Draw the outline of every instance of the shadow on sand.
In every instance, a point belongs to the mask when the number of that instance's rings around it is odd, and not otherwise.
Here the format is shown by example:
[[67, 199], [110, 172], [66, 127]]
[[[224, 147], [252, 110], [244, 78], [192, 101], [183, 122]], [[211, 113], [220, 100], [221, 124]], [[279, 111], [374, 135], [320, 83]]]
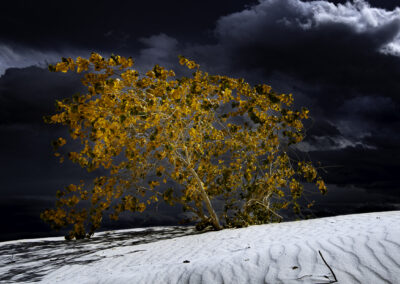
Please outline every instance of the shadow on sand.
[[65, 265], [85, 265], [99, 260], [104, 257], [96, 255], [87, 257], [84, 261], [79, 259], [83, 256], [90, 255], [101, 250], [108, 249], [116, 247], [129, 246], [154, 242], [166, 239], [195, 234], [199, 233], [192, 227], [157, 227], [153, 228], [137, 229], [121, 231], [112, 231], [99, 233], [90, 239], [86, 239], [73, 241], [57, 240], [49, 240], [26, 242], [21, 242], [0, 244], [0, 283], [31, 282], [39, 282], [43, 276]]

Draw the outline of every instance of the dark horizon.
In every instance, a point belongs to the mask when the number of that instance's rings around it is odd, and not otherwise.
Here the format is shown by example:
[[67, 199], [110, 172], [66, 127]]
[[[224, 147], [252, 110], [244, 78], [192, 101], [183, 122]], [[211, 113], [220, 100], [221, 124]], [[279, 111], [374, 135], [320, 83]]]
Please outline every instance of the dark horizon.
[[[52, 73], [47, 70], [47, 64], [57, 62], [63, 57], [89, 57], [92, 50], [108, 57], [112, 53], [135, 58], [135, 69], [143, 71], [157, 64], [177, 70], [179, 53], [194, 60], [208, 73], [240, 77], [253, 84], [266, 83], [279, 92], [292, 93], [297, 107], [303, 106], [309, 108], [312, 119], [307, 122], [307, 137], [298, 147], [299, 152], [326, 167], [324, 177], [328, 187], [327, 197], [316, 196], [315, 216], [320, 217], [346, 214], [400, 209], [400, 162], [400, 5], [396, 0], [342, 1], [261, 0], [215, 1], [190, 2], [184, 1], [127, 2], [123, 1], [84, 1], [35, 2], [19, 0], [6, 2], [0, 12], [0, 22], [3, 28], [0, 34], [0, 198], [1, 229], [0, 241], [23, 238], [57, 235], [39, 217], [40, 212], [54, 205], [56, 191], [71, 183], [90, 182], [94, 175], [68, 161], [61, 165], [53, 153], [51, 141], [68, 133], [65, 128], [44, 123], [43, 116], [55, 113], [54, 100], [69, 97], [81, 90], [79, 75]], [[177, 225], [183, 216], [179, 209], [161, 205], [158, 212], [151, 211], [142, 215], [126, 216], [118, 223], [106, 223], [104, 229], [162, 225]]]

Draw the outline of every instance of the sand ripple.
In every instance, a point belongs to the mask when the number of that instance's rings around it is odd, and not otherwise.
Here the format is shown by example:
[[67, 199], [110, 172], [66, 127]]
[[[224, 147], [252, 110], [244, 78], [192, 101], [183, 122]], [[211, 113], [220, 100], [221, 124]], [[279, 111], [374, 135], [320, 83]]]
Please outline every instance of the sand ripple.
[[263, 225], [240, 229], [233, 229], [172, 238], [149, 243], [117, 246], [112, 248], [106, 248], [75, 258], [76, 263], [67, 263], [51, 271], [40, 280], [44, 283], [216, 283], [333, 283], [356, 283], [364, 284], [391, 283], [400, 283], [400, 211], [350, 215], [276, 224]]

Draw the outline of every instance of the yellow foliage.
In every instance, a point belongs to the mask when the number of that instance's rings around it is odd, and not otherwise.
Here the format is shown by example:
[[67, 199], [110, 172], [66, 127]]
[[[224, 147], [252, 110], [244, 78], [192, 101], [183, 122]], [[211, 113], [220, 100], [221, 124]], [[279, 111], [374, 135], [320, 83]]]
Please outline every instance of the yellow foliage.
[[[88, 59], [78, 57], [75, 61], [70, 58], [64, 58], [54, 66], [48, 66], [51, 71], [61, 72], [74, 71], [83, 74], [82, 84], [87, 87], [87, 93], [76, 96], [72, 99], [57, 102], [59, 112], [46, 121], [65, 125], [69, 128], [71, 138], [81, 142], [82, 149], [68, 154], [69, 159], [90, 171], [101, 168], [108, 174], [95, 178], [92, 190], [84, 189], [84, 184], [67, 186], [67, 193], [59, 195], [55, 210], [46, 210], [41, 217], [58, 228], [74, 223], [73, 231], [67, 236], [78, 238], [91, 235], [100, 225], [104, 211], [111, 210], [110, 217], [115, 220], [124, 211], [144, 211], [148, 203], [164, 200], [170, 204], [181, 202], [187, 210], [192, 211], [197, 220], [210, 223], [217, 230], [224, 226], [244, 226], [279, 220], [277, 212], [292, 205], [296, 211], [298, 206], [296, 201], [302, 193], [302, 179], [316, 183], [318, 189], [324, 193], [326, 186], [311, 163], [301, 162], [295, 163], [282, 146], [300, 142], [304, 138], [302, 119], [308, 118], [308, 109], [299, 111], [287, 108], [293, 103], [293, 95], [275, 93], [270, 86], [264, 84], [253, 87], [243, 80], [219, 75], [210, 75], [202, 71], [197, 63], [182, 56], [179, 57], [179, 63], [194, 71], [192, 78], [175, 79], [175, 73], [157, 65], [142, 76], [133, 68], [133, 59], [115, 55], [105, 58], [94, 52]], [[226, 211], [218, 216], [211, 202], [218, 197], [225, 199]], [[167, 179], [183, 186], [182, 192], [162, 189]], [[60, 137], [55, 143], [56, 147], [65, 145], [66, 139]], [[82, 203], [90, 206], [90, 210], [83, 209]], [[226, 112], [226, 105], [232, 105], [231, 111]], [[285, 196], [285, 189], [290, 190], [291, 196]]]

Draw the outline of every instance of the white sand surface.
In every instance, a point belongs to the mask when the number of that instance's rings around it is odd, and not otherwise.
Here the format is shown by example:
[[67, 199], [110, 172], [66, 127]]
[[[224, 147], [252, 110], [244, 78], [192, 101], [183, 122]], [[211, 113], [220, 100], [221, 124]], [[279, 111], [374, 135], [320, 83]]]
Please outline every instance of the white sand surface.
[[260, 225], [241, 229], [232, 229], [171, 238], [152, 242], [130, 245], [126, 243], [116, 247], [99, 249], [75, 257], [74, 262], [51, 269], [40, 279], [41, 283], [202, 283], [343, 283], [375, 284], [380, 283], [400, 283], [400, 211], [349, 215], [275, 224]]

